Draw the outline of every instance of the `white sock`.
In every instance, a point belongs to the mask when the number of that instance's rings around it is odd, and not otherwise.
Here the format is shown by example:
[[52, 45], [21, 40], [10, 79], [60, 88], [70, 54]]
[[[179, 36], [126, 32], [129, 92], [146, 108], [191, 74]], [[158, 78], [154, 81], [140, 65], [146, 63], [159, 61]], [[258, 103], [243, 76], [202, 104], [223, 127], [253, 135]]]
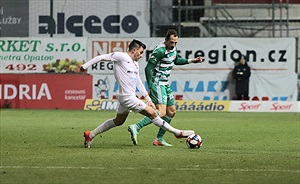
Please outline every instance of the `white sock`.
[[180, 132], [180, 130], [173, 127], [168, 123], [166, 122], [158, 116], [156, 118], [152, 119], [153, 124], [155, 124], [155, 125], [160, 127], [161, 128], [166, 130], [176, 135], [176, 136], [180, 135], [181, 130]]
[[110, 120], [107, 120], [92, 131], [91, 130], [90, 137], [93, 138], [97, 135], [106, 131], [107, 131], [112, 128], [116, 126], [114, 122], [113, 123], [113, 119], [108, 119]]

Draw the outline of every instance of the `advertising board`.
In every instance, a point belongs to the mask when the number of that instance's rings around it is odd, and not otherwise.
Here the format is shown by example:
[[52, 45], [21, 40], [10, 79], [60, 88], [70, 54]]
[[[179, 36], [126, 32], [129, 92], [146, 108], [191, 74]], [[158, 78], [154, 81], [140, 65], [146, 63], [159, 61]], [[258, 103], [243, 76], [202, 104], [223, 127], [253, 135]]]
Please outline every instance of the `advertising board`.
[[71, 75], [65, 74], [0, 74], [1, 79], [0, 90], [0, 106], [8, 108], [17, 108], [24, 109], [22, 108], [35, 109], [82, 109], [85, 103], [85, 100], [92, 97], [91, 85], [92, 87], [92, 76], [88, 75], [81, 75], [75, 74]]
[[29, 9], [29, 0], [1, 0], [0, 3], [0, 37], [28, 37], [29, 35], [29, 17], [28, 13]]
[[16, 38], [9, 37], [5, 38], [0, 38], [0, 49], [1, 53], [0, 58], [0, 73], [68, 73], [78, 73], [80, 65], [86, 60], [86, 50], [87, 38], [78, 38], [74, 39], [62, 38]]
[[150, 37], [149, 24], [149, 1], [145, 0], [117, 1], [119, 0], [89, 1], [76, 1], [75, 3], [72, 1], [53, 1], [53, 17], [50, 17], [50, 4], [48, 0], [41, 0], [37, 1], [31, 0], [30, 3], [29, 19], [30, 17], [29, 30], [29, 36], [34, 37], [48, 37], [52, 34], [53, 37], [101, 37], [106, 38], [119, 37], [117, 38], [126, 37]]

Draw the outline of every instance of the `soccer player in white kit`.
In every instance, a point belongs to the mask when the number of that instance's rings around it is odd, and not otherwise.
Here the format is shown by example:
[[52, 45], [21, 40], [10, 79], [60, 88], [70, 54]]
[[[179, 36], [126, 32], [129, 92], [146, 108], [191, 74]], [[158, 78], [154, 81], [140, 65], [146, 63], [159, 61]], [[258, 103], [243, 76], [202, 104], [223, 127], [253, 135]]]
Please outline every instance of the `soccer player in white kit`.
[[[117, 97], [119, 104], [116, 117], [107, 120], [91, 131], [85, 131], [84, 134], [85, 139], [84, 144], [85, 148], [90, 148], [91, 143], [95, 136], [109, 130], [110, 129], [121, 125], [125, 122], [128, 115], [130, 111], [141, 114], [150, 118], [153, 123], [157, 126], [166, 130], [174, 134], [176, 138], [180, 138], [187, 137], [195, 132], [192, 130], [180, 130], [173, 127], [162, 119], [160, 117], [155, 110], [155, 106], [148, 94], [140, 78], [139, 74], [139, 70], [138, 61], [143, 55], [144, 50], [147, 47], [141, 41], [133, 39], [133, 41], [129, 44], [129, 48], [127, 52], [115, 52], [107, 54], [103, 54], [95, 57], [83, 65], [79, 68], [83, 71], [87, 69], [90, 66], [98, 62], [102, 62], [106, 61], [114, 63], [114, 75], [119, 87]], [[147, 100], [147, 105], [141, 100], [136, 97], [136, 87]]]

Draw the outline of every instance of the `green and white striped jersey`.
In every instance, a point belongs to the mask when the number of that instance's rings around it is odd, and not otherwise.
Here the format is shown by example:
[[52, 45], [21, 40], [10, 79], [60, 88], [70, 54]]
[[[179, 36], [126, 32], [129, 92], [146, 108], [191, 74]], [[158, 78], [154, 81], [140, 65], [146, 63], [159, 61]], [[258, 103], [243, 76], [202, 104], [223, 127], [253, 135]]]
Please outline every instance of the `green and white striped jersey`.
[[151, 65], [156, 66], [151, 70], [153, 71], [147, 71], [147, 66], [145, 70], [147, 76], [147, 73], [147, 72], [151, 72], [151, 81], [150, 83], [150, 78], [147, 77], [147, 80], [148, 84], [152, 83], [156, 85], [167, 85], [169, 79], [170, 73], [174, 65], [181, 65], [188, 64], [188, 60], [178, 57], [177, 48], [178, 47], [175, 47], [171, 50], [167, 50], [164, 42], [160, 42], [155, 48], [151, 55], [147, 65]]

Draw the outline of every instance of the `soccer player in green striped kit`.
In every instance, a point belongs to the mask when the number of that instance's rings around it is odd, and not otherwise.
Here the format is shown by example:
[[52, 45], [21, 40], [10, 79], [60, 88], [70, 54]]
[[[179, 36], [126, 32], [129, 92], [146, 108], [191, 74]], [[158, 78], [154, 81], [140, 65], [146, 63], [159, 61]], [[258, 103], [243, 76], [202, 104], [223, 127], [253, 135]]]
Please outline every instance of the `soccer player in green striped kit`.
[[[192, 59], [186, 59], [178, 57], [177, 49], [178, 35], [176, 31], [172, 29], [168, 30], [164, 41], [158, 44], [152, 53], [145, 69], [146, 79], [148, 84], [150, 97], [155, 105], [162, 119], [168, 123], [170, 123], [176, 112], [175, 101], [172, 91], [168, 82], [169, 77], [172, 69], [174, 65], [183, 65], [191, 63], [202, 63], [205, 58], [199, 57]], [[134, 145], [137, 145], [137, 137], [140, 130], [145, 126], [151, 124], [151, 120], [146, 116], [136, 124], [129, 125], [128, 130], [131, 134], [131, 138]], [[163, 137], [166, 131], [166, 130], [160, 128], [156, 137], [153, 142], [153, 145], [158, 146], [173, 146], [166, 142]]]

